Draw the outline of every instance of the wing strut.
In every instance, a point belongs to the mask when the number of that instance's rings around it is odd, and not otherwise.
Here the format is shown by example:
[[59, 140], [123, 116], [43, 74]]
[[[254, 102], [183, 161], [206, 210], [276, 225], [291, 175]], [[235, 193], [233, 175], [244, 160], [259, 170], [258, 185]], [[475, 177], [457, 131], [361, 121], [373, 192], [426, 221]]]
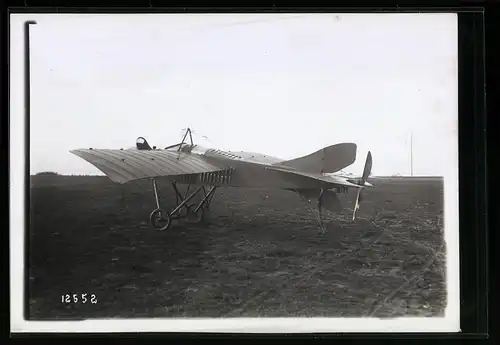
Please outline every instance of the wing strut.
[[171, 145], [164, 148], [165, 150], [173, 148], [178, 146], [177, 151], [179, 151], [181, 150], [183, 145], [185, 142], [188, 135], [190, 140], [191, 146], [195, 145], [194, 144], [192, 136], [192, 132], [190, 128], [187, 128], [182, 140], [180, 143]]
[[188, 127], [184, 136], [179, 146], [178, 151], [181, 149], [182, 145], [185, 141], [188, 134], [189, 134], [190, 141], [191, 145], [194, 145], [193, 142], [192, 136], [191, 129]]

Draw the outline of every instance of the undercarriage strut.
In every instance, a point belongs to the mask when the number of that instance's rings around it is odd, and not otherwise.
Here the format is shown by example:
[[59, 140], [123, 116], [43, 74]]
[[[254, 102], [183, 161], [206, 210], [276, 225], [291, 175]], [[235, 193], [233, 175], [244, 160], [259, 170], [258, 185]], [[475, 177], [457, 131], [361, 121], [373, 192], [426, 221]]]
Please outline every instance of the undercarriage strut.
[[[203, 220], [204, 210], [208, 208], [215, 194], [216, 186], [211, 186], [207, 194], [204, 186], [199, 187], [191, 193], [189, 193], [190, 187], [192, 185], [188, 185], [184, 197], [180, 192], [175, 181], [171, 183], [176, 197], [176, 202], [177, 206], [170, 212], [167, 212], [160, 207], [160, 203], [157, 183], [156, 179], [152, 179], [153, 188], [155, 196], [156, 205], [156, 209], [153, 210], [150, 216], [150, 222], [154, 228], [160, 231], [165, 231], [170, 227], [173, 219], [182, 219], [186, 218], [190, 223], [198, 223]], [[199, 203], [188, 204], [197, 194], [203, 191], [204, 196]]]

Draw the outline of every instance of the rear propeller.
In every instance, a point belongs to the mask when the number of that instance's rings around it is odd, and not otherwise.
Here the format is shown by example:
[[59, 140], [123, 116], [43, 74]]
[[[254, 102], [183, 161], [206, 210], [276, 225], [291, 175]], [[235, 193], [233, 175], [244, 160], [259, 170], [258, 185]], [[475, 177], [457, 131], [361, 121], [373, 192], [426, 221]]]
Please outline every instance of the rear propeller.
[[[362, 176], [360, 178], [352, 179], [348, 180], [349, 182], [357, 184], [364, 187], [368, 186], [372, 186], [371, 184], [367, 183], [367, 179], [370, 175], [372, 167], [372, 156], [370, 151], [369, 150], [366, 160]], [[355, 218], [356, 213], [362, 200], [362, 188], [358, 188], [357, 196], [355, 206], [353, 212], [353, 216], [352, 220], [356, 219]]]

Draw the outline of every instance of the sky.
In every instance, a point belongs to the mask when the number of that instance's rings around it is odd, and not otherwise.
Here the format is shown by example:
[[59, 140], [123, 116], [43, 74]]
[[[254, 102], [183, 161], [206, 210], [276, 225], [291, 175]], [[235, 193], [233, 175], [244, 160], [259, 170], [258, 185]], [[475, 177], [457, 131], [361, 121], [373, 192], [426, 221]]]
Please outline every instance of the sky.
[[258, 152], [286, 159], [297, 158], [338, 142], [355, 142], [358, 146], [357, 161], [344, 171], [360, 175], [369, 149], [373, 156], [373, 175], [410, 174], [409, 139], [412, 132], [414, 175], [445, 175], [456, 162], [458, 105], [457, 86], [457, 14], [202, 14], [87, 14], [11, 14], [11, 116], [23, 116], [23, 22], [30, 18], [38, 22], [31, 30], [31, 173], [53, 171], [63, 174], [101, 174], [98, 169], [68, 151], [79, 148], [132, 148], [138, 135], [145, 137], [151, 145], [162, 147], [179, 142], [186, 127], [194, 129], [194, 141], [200, 145], [229, 150]]

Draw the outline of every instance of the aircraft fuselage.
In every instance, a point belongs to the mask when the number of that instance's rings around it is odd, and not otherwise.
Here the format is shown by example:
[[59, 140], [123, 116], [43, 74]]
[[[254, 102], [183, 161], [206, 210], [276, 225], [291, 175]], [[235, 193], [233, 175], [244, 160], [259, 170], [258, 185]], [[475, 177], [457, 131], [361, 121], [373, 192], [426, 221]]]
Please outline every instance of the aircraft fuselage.
[[177, 176], [172, 178], [179, 183], [187, 183], [197, 185], [203, 184], [212, 185], [238, 187], [253, 187], [262, 188], [267, 187], [272, 188], [293, 189], [298, 187], [303, 188], [321, 188], [322, 183], [319, 181], [300, 176], [283, 174], [283, 172], [267, 169], [271, 165], [285, 161], [282, 159], [258, 153], [248, 152], [236, 152], [202, 147], [198, 145], [184, 145], [180, 150], [180, 160], [183, 154], [193, 154], [201, 156], [209, 163], [219, 166], [226, 170], [221, 171], [211, 172], [188, 176]]

